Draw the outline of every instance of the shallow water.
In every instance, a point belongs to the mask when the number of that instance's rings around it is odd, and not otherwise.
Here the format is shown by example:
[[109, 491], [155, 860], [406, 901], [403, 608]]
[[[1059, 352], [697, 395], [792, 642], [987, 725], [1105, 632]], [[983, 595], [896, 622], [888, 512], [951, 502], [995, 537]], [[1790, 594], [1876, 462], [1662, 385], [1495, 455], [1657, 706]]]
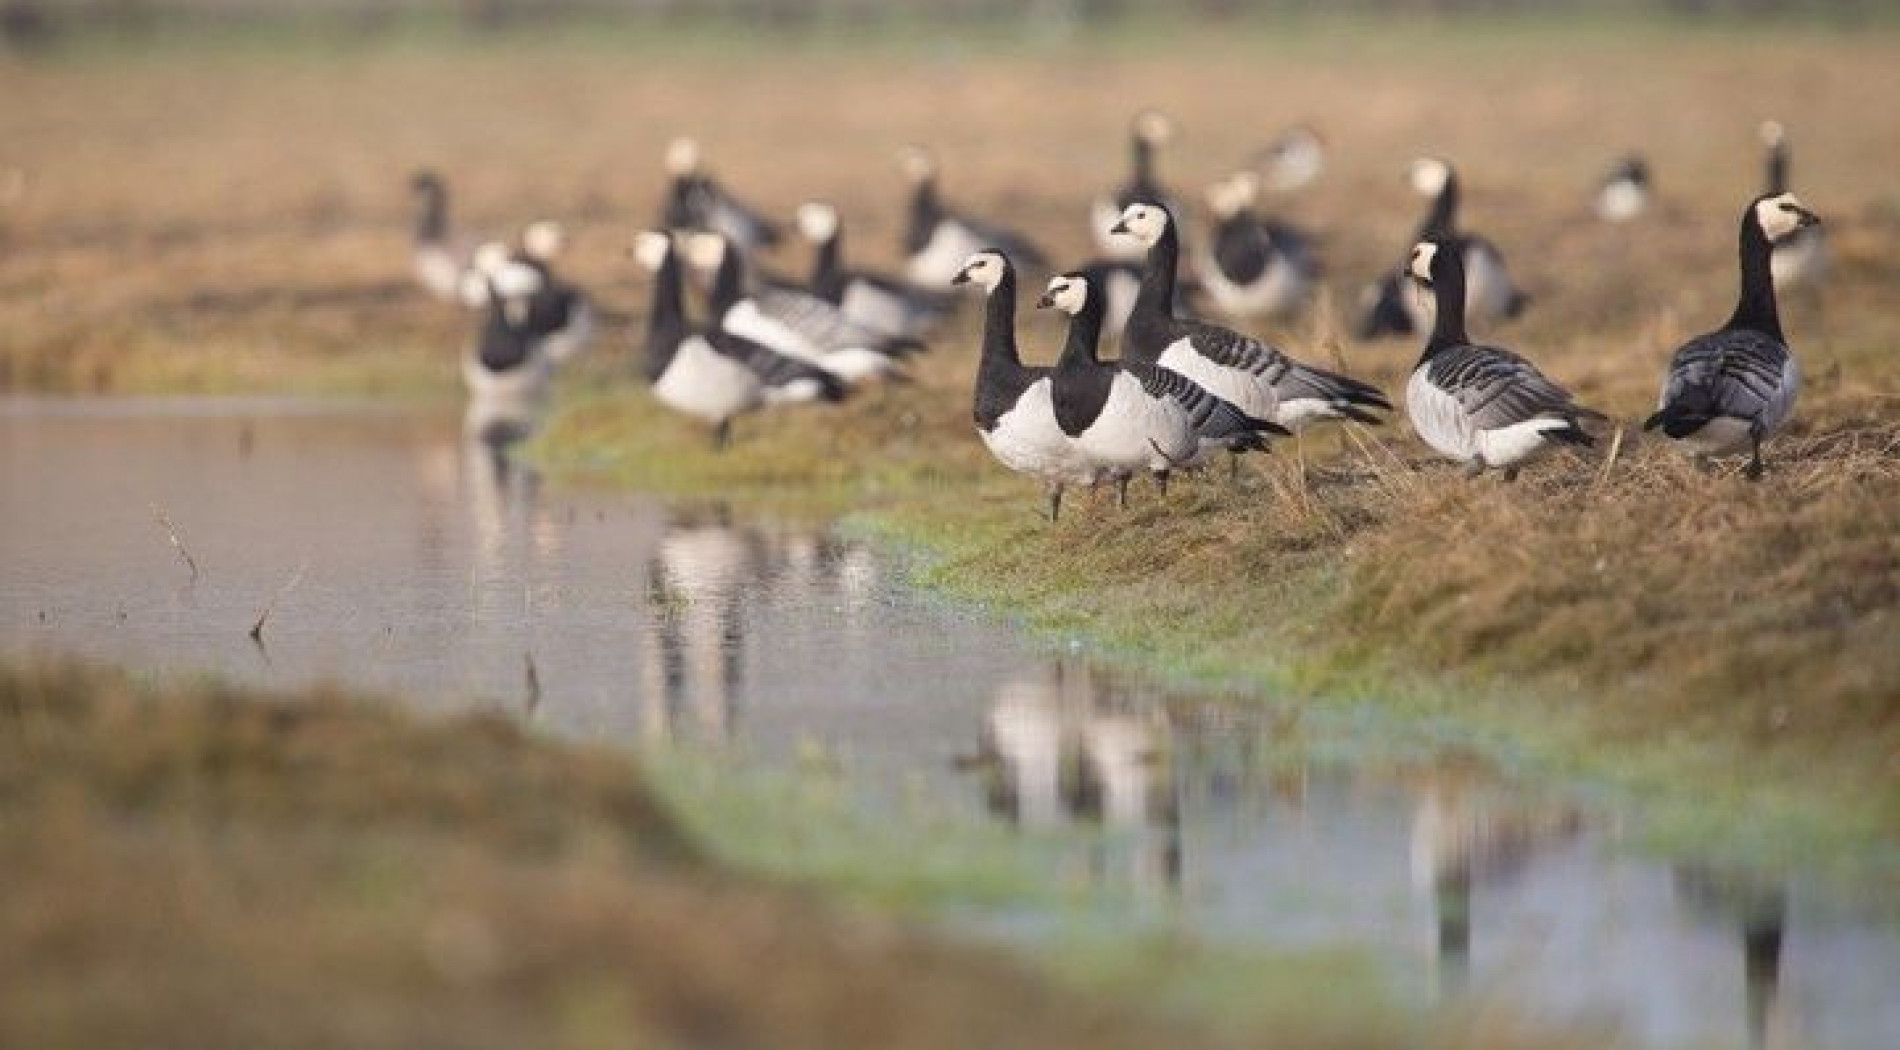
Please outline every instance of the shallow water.
[[[868, 804], [919, 790], [943, 807], [1052, 834], [1065, 845], [1048, 878], [1101, 884], [1125, 902], [1113, 921], [1244, 945], [1367, 952], [1382, 962], [1400, 996], [1421, 1003], [1477, 992], [1544, 1019], [1612, 1025], [1638, 1046], [1900, 1047], [1900, 935], [1802, 876], [1772, 879], [1691, 861], [1663, 862], [1631, 851], [1617, 822], [1510, 784], [1460, 755], [1385, 751], [1287, 705], [1234, 705], [1177, 693], [1052, 654], [973, 612], [911, 592], [869, 548], [830, 536], [622, 495], [551, 490], [447, 417], [299, 402], [0, 399], [0, 650], [73, 653], [139, 668], [204, 669], [276, 687], [327, 679], [403, 695], [429, 707], [499, 706], [561, 733], [610, 741], [691, 742], [770, 762], [817, 750], [833, 757]], [[998, 917], [1006, 936], [1035, 936], [1039, 916]]]

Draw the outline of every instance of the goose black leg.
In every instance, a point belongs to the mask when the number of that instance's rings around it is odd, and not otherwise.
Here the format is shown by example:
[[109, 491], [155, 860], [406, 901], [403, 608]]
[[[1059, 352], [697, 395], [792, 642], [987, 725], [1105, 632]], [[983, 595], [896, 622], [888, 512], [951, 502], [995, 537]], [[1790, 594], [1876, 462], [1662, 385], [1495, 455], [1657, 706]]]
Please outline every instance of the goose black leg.
[[1128, 490], [1131, 478], [1125, 475], [1116, 479], [1117, 498], [1118, 508], [1126, 510]]
[[1235, 483], [1239, 480], [1241, 461], [1241, 454], [1237, 451], [1230, 450], [1229, 459], [1229, 483]]
[[1511, 466], [1504, 469], [1502, 476], [1502, 480], [1507, 483], [1514, 482], [1518, 476], [1519, 468], [1515, 466]]
[[1166, 470], [1163, 470], [1154, 472], [1154, 477], [1158, 488], [1158, 492], [1161, 497], [1165, 498], [1167, 494], [1170, 477], [1170, 472]]
[[1761, 443], [1759, 431], [1753, 431], [1751, 435], [1751, 459], [1744, 471], [1744, 476], [1751, 481], [1759, 481], [1764, 474], [1765, 468], [1761, 455]]
[[1049, 520], [1053, 523], [1059, 520], [1059, 514], [1064, 490], [1062, 484], [1052, 484], [1049, 488]]
[[713, 433], [713, 446], [716, 451], [724, 451], [730, 444], [731, 420], [723, 420], [715, 426]]
[[1463, 471], [1463, 476], [1468, 479], [1474, 479], [1480, 476], [1485, 469], [1485, 464], [1481, 457], [1473, 459], [1466, 464]]

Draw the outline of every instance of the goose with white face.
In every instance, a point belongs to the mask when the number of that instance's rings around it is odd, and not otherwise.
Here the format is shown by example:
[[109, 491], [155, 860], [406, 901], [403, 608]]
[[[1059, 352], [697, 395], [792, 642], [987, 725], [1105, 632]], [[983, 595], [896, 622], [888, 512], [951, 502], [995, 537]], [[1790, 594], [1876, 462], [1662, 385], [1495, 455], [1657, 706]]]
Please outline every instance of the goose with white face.
[[658, 272], [674, 249], [673, 239], [669, 234], [658, 231], [641, 231], [635, 235], [632, 250], [633, 257], [638, 265], [651, 272]]
[[1165, 209], [1157, 205], [1137, 203], [1127, 207], [1116, 224], [1110, 230], [1112, 234], [1129, 236], [1146, 248], [1158, 243], [1168, 228], [1169, 218]]
[[1257, 203], [1260, 187], [1260, 178], [1252, 172], [1238, 172], [1225, 179], [1218, 181], [1209, 187], [1206, 196], [1210, 210], [1217, 220], [1229, 219]]
[[1420, 242], [1413, 247], [1408, 264], [1408, 276], [1421, 287], [1428, 289], [1434, 287], [1431, 270], [1440, 246], [1431, 242]]
[[1443, 192], [1451, 177], [1452, 170], [1449, 164], [1442, 159], [1429, 157], [1416, 160], [1408, 167], [1407, 179], [1414, 192], [1424, 197], [1436, 197]]
[[1755, 205], [1755, 221], [1765, 237], [1772, 244], [1780, 244], [1800, 231], [1820, 225], [1820, 218], [1807, 208], [1792, 193], [1785, 193], [1762, 200]]
[[702, 152], [697, 140], [683, 136], [674, 139], [669, 143], [664, 155], [664, 166], [668, 174], [678, 178], [687, 177], [698, 173], [702, 160]]
[[908, 180], [914, 183], [926, 182], [938, 175], [938, 166], [934, 157], [930, 151], [921, 146], [911, 145], [900, 150], [898, 156], [899, 168]]
[[564, 251], [567, 243], [566, 231], [560, 224], [551, 220], [542, 220], [532, 223], [524, 229], [521, 240], [523, 253], [529, 258], [544, 263], [550, 263]]
[[837, 209], [828, 203], [814, 201], [801, 204], [795, 212], [795, 223], [801, 234], [809, 241], [816, 244], [826, 243], [836, 236], [840, 227], [840, 219]]
[[1037, 305], [1041, 308], [1053, 308], [1070, 317], [1078, 315], [1088, 303], [1089, 285], [1085, 279], [1071, 275], [1059, 275], [1051, 280]]
[[1173, 140], [1175, 133], [1175, 123], [1164, 114], [1152, 109], [1141, 113], [1135, 118], [1133, 130], [1136, 137], [1148, 146], [1155, 147], [1164, 146]]
[[1005, 260], [1000, 253], [987, 251], [977, 253], [971, 256], [953, 279], [951, 283], [959, 285], [973, 283], [977, 285], [987, 294], [995, 291], [1001, 282], [1006, 269]]

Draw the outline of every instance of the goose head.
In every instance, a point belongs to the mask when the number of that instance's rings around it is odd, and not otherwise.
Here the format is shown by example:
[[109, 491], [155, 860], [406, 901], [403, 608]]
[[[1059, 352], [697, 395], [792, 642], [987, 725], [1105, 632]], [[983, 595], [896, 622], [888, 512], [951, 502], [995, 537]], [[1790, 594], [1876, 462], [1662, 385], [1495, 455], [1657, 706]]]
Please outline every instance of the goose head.
[[938, 173], [938, 165], [932, 153], [926, 148], [916, 145], [909, 145], [900, 150], [898, 156], [898, 164], [905, 177], [914, 184], [920, 184], [934, 179]]
[[986, 295], [995, 291], [1009, 268], [1009, 263], [1002, 253], [994, 251], [982, 251], [971, 256], [952, 279], [952, 283], [958, 285], [974, 283], [983, 289]]
[[664, 156], [664, 166], [668, 174], [676, 178], [684, 178], [697, 174], [701, 167], [703, 158], [699, 143], [691, 137], [681, 136], [673, 139], [667, 146]]
[[1136, 116], [1132, 124], [1132, 133], [1135, 139], [1150, 147], [1158, 148], [1167, 144], [1173, 140], [1176, 130], [1173, 120], [1161, 112], [1153, 110], [1145, 110]]
[[1804, 206], [1793, 193], [1760, 196], [1753, 204], [1751, 209], [1754, 222], [1769, 244], [1779, 243], [1801, 230], [1820, 224], [1821, 220], [1816, 214]]
[[1059, 275], [1051, 279], [1044, 293], [1035, 304], [1038, 309], [1054, 308], [1072, 317], [1080, 313], [1088, 301], [1090, 289], [1087, 275], [1077, 272], [1072, 272]]
[[1324, 151], [1323, 140], [1314, 128], [1301, 124], [1285, 130], [1256, 155], [1256, 161], [1265, 171], [1277, 190], [1285, 192], [1297, 189], [1315, 180], [1324, 169]]
[[1434, 198], [1442, 194], [1452, 178], [1453, 170], [1449, 162], [1437, 157], [1424, 157], [1413, 161], [1407, 168], [1407, 181], [1415, 192], [1423, 197]]
[[1414, 245], [1407, 264], [1406, 273], [1411, 280], [1421, 287], [1429, 290], [1435, 287], [1436, 282], [1449, 262], [1453, 249], [1440, 240], [1425, 240]]
[[1758, 136], [1764, 147], [1772, 150], [1781, 148], [1786, 144], [1787, 136], [1785, 126], [1780, 122], [1772, 119], [1763, 121], [1758, 128]]
[[1210, 210], [1217, 219], [1228, 219], [1257, 204], [1260, 182], [1259, 176], [1250, 171], [1242, 171], [1210, 185], [1206, 195]]
[[666, 232], [647, 230], [635, 234], [631, 252], [634, 259], [643, 268], [652, 272], [658, 272], [674, 251], [673, 238]]
[[828, 203], [813, 201], [799, 205], [795, 213], [795, 223], [802, 236], [814, 244], [824, 244], [837, 236], [840, 228], [840, 218], [837, 209]]
[[1169, 225], [1169, 217], [1166, 209], [1159, 205], [1148, 203], [1136, 203], [1128, 206], [1114, 226], [1110, 227], [1110, 234], [1131, 236], [1144, 247], [1151, 247], [1161, 240]]
[[545, 263], [550, 263], [564, 251], [567, 241], [566, 230], [558, 223], [551, 220], [542, 220], [531, 223], [523, 231], [521, 237], [522, 251], [528, 258]]
[[427, 169], [416, 171], [410, 178], [410, 188], [413, 193], [424, 196], [432, 196], [441, 194], [445, 189], [445, 184], [443, 179], [437, 172]]
[[477, 273], [491, 277], [510, 261], [510, 252], [507, 245], [499, 241], [489, 241], [478, 245], [470, 257], [470, 268]]
[[724, 262], [727, 252], [731, 250], [728, 240], [723, 234], [710, 232], [699, 232], [686, 235], [683, 247], [685, 260], [696, 269], [707, 271], [715, 270]]

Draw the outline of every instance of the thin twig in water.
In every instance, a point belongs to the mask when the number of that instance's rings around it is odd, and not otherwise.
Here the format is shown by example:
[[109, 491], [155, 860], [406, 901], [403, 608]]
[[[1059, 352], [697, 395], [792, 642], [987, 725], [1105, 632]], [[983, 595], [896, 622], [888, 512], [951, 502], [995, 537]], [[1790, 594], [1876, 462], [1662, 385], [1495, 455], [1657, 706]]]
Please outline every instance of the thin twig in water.
[[169, 540], [188, 568], [191, 580], [195, 582], [200, 574], [199, 568], [194, 559], [182, 542], [177, 530], [166, 512], [156, 502], [149, 505], [157, 521], [166, 530]]
[[272, 597], [262, 610], [248, 633], [253, 640], [261, 643], [263, 630], [278, 603], [290, 593], [300, 582], [308, 566], [308, 559], [306, 559]]
[[531, 652], [524, 652], [525, 681], [527, 693], [525, 708], [527, 714], [532, 717], [538, 708], [542, 695], [542, 690], [537, 667]]

